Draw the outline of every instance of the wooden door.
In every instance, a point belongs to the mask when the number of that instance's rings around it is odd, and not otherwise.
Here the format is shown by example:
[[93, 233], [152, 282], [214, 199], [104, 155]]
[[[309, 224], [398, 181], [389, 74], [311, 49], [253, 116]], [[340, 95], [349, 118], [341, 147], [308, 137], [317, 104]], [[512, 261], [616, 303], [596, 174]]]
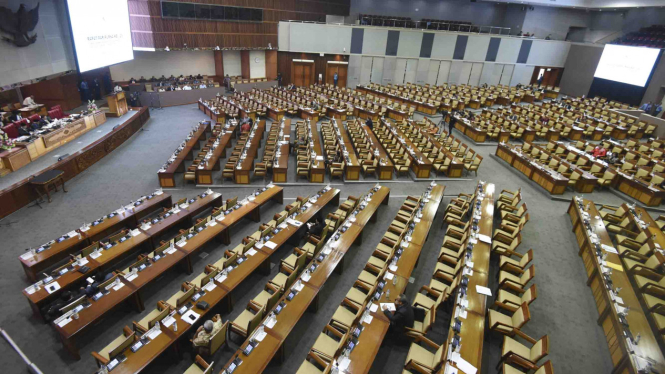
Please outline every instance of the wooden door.
[[294, 63], [293, 77], [292, 82], [297, 86], [302, 86], [303, 84], [303, 75], [304, 65], [301, 63]]
[[348, 64], [341, 64], [339, 65], [338, 66], [338, 87], [347, 87]]
[[325, 82], [328, 84], [334, 84], [334, 74], [338, 72], [338, 66], [337, 64], [333, 64], [327, 63], [326, 66], [326, 73]]
[[304, 65], [303, 63], [303, 72], [302, 85], [307, 87], [314, 83], [313, 75], [314, 73], [313, 64], [309, 64], [305, 63]]

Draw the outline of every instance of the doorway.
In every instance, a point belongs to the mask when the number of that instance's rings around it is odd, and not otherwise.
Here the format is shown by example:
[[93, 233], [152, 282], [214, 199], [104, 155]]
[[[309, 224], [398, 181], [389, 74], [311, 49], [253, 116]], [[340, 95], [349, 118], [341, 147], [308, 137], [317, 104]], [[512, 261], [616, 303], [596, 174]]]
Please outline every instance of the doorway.
[[536, 84], [541, 86], [545, 86], [558, 87], [562, 76], [563, 68], [551, 67], [535, 66], [530, 83], [532, 85]]
[[291, 69], [291, 81], [294, 85], [299, 86], [309, 86], [315, 83], [315, 77], [314, 60], [307, 60], [293, 59]]
[[337, 87], [346, 87], [347, 85], [348, 66], [348, 62], [333, 61], [328, 61], [326, 65], [326, 77], [325, 82], [330, 84], [334, 84], [334, 76], [336, 72], [338, 75], [338, 80]]

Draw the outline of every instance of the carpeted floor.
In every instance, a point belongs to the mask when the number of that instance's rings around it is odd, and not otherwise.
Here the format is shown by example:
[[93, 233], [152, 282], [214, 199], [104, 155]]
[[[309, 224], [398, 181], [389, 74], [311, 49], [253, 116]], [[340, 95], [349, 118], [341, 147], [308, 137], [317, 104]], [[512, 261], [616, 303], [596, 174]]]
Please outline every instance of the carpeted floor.
[[[142, 293], [147, 310], [140, 315], [128, 306], [122, 306], [88, 331], [78, 342], [83, 359], [74, 362], [63, 348], [53, 328], [35, 319], [21, 291], [28, 283], [16, 258], [27, 248], [46, 242], [159, 187], [156, 172], [196, 122], [207, 117], [193, 105], [152, 110], [150, 120], [140, 132], [111, 154], [68, 183], [68, 194], [56, 193], [51, 204], [23, 209], [0, 221], [2, 248], [0, 252], [0, 291], [4, 299], [0, 307], [0, 326], [44, 373], [92, 373], [96, 366], [89, 352], [101, 349], [121, 333], [122, 327], [140, 319], [159, 300], [167, 298], [175, 292], [182, 281], [191, 279], [207, 265], [222, 257], [225, 245], [213, 244], [201, 252], [207, 257], [194, 259], [194, 274], [188, 276], [179, 270], [169, 272]], [[439, 183], [446, 184], [446, 195], [406, 294], [411, 300], [422, 285], [429, 283], [444, 234], [441, 225], [442, 212], [453, 195], [472, 192], [478, 178], [496, 184], [498, 191], [522, 188], [523, 199], [528, 203], [531, 220], [524, 229], [521, 252], [534, 248], [538, 298], [531, 306], [532, 319], [523, 330], [535, 339], [547, 333], [551, 340], [551, 358], [557, 373], [610, 373], [612, 366], [604, 336], [596, 321], [597, 313], [591, 292], [585, 283], [586, 277], [566, 212], [569, 202], [551, 200], [544, 191], [501, 160], [492, 156], [496, 146], [474, 145], [466, 138], [467, 143], [485, 158], [477, 175], [449, 180], [443, 177]], [[295, 373], [326, 324], [360, 272], [406, 196], [420, 194], [429, 182], [403, 177], [383, 184], [391, 188], [390, 204], [381, 207], [378, 222], [368, 224], [363, 235], [363, 245], [353, 247], [344, 259], [344, 272], [330, 277], [320, 295], [320, 307], [317, 313], [306, 313], [287, 339], [284, 363], [271, 363], [266, 373]], [[270, 276], [254, 274], [235, 291], [236, 307], [229, 313], [222, 313], [223, 320], [233, 320], [275, 274], [279, 266], [273, 266]], [[371, 373], [400, 373], [409, 348], [387, 344], [378, 352]], [[181, 359], [165, 355], [154, 362], [145, 373], [182, 373], [192, 362], [191, 351], [186, 348]], [[495, 373], [503, 337], [487, 331], [484, 344], [482, 373]], [[289, 183], [285, 185], [285, 204], [319, 189], [320, 185], [308, 185], [303, 178], [296, 182], [294, 160], [289, 165]], [[3, 339], [0, 343], [0, 362], [4, 373], [26, 373], [19, 357]], [[333, 180], [333, 184], [342, 190], [342, 197], [364, 193], [374, 184], [375, 180], [349, 183]], [[251, 186], [238, 186], [228, 182], [214, 189], [226, 197], [243, 196], [264, 182], [256, 179]], [[244, 236], [254, 231], [259, 225], [248, 220], [234, 228], [231, 234], [231, 246], [235, 246]], [[428, 336], [438, 344], [444, 341], [448, 316], [442, 311], [433, 330]], [[229, 346], [214, 356], [216, 374], [238, 346], [239, 340], [235, 336]], [[202, 192], [192, 184], [184, 186], [178, 178], [178, 188], [167, 191], [176, 199]], [[599, 203], [620, 204], [626, 197], [603, 191], [589, 196]], [[282, 206], [271, 202], [262, 209], [264, 219], [281, 210]], [[274, 265], [290, 253], [292, 247], [285, 246], [271, 260]], [[495, 277], [490, 277], [492, 290], [496, 287]]]

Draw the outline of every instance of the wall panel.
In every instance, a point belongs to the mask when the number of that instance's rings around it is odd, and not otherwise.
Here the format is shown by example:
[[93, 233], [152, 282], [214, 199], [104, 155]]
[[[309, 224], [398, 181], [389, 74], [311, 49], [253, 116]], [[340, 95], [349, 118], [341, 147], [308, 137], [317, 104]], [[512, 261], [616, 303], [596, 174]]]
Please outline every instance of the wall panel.
[[418, 60], [416, 77], [415, 79], [415, 83], [422, 85], [426, 84], [428, 80], [428, 78], [430, 67], [430, 59], [429, 59], [422, 58]]
[[453, 53], [458, 35], [454, 34], [436, 33], [433, 44], [431, 58], [448, 59], [453, 59]]
[[388, 29], [370, 28], [366, 28], [364, 34], [362, 53], [364, 55], [373, 55], [384, 56], [386, 49], [388, 34]]
[[249, 51], [249, 60], [250, 74], [250, 78], [266, 78], [266, 55], [265, 51], [260, 50], [258, 51]]
[[503, 69], [499, 83], [499, 84], [504, 85], [510, 85], [510, 84], [515, 66], [515, 65], [506, 64]]
[[534, 66], [519, 64], [514, 65], [514, 70], [510, 82], [510, 86], [514, 86], [518, 84], [527, 85], [529, 84], [534, 70]]
[[400, 32], [398, 48], [397, 52], [397, 56], [402, 57], [419, 57], [422, 44], [423, 34], [422, 32], [413, 32], [404, 31]]
[[571, 43], [567, 42], [538, 40], [534, 40], [529, 55], [529, 57], [526, 63], [530, 65], [556, 67], [564, 67], [569, 51]]
[[465, 61], [485, 61], [487, 54], [491, 37], [483, 35], [480, 36], [470, 35], [466, 47], [466, 52], [464, 58]]
[[362, 57], [359, 55], [349, 55], [349, 62], [347, 82], [347, 87], [355, 87], [359, 84], [361, 84], [360, 77], [361, 79], [361, 63]]
[[406, 69], [404, 79], [404, 83], [415, 83], [418, 63], [418, 59], [407, 59], [406, 64]]
[[425, 83], [432, 85], [436, 85], [441, 61], [435, 60], [429, 60], [429, 69]]
[[[361, 59], [360, 84], [364, 85], [370, 83], [372, 74], [372, 61], [373, 57], [363, 56], [362, 55]], [[380, 84], [380, 79], [379, 82]]]
[[521, 45], [522, 40], [513, 38], [502, 38], [498, 51], [496, 59], [496, 62], [511, 63], [516, 63], [518, 55]]
[[397, 58], [395, 67], [394, 72], [393, 79], [392, 83], [395, 84], [400, 84], [398, 85], [404, 84], [404, 81], [407, 63], [407, 59], [401, 58]]
[[438, 85], [442, 85], [446, 83], [450, 82], [450, 73], [451, 69], [452, 61], [440, 61], [440, 63], [436, 84]]
[[371, 82], [374, 83], [381, 84], [383, 81], [383, 76], [384, 62], [385, 58], [381, 57], [369, 57], [372, 59], [371, 74]]
[[242, 72], [241, 67], [241, 62], [240, 51], [222, 51], [222, 58], [224, 70], [224, 73], [230, 76], [241, 76]]
[[396, 70], [397, 58], [393, 57], [384, 57], [383, 75], [382, 84], [386, 85], [389, 83], [394, 83], [393, 78]]
[[472, 68], [469, 77], [468, 84], [474, 86], [478, 86], [479, 84], [481, 73], [482, 72], [484, 63], [474, 63], [476, 62], [472, 63]]
[[[154, 52], [134, 51], [134, 60], [119, 64], [110, 66], [111, 75], [113, 80], [120, 81], [125, 81], [133, 77], [137, 79], [141, 76], [148, 78], [152, 76], [160, 77], [162, 75], [168, 77], [171, 75], [177, 76], [182, 75], [216, 75], [214, 53], [213, 51], [186, 51]], [[228, 74], [232, 75], [234, 70], [226, 65], [226, 58], [224, 58], [224, 71]], [[240, 72], [238, 66], [238, 76]]]

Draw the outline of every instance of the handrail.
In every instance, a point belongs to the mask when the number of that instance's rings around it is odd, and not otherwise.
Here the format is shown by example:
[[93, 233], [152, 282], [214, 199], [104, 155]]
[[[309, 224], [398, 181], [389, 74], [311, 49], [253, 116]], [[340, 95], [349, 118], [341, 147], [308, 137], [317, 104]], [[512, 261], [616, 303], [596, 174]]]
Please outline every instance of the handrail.
[[[403, 21], [404, 25], [374, 25], [352, 24], [333, 22], [304, 21], [298, 20], [282, 20], [279, 22], [299, 23], [314, 24], [343, 26], [356, 27], [360, 26], [369, 27], [373, 26], [378, 27], [388, 27], [404, 29], [419, 29], [423, 31], [440, 31], [457, 32], [477, 34], [485, 34], [506, 36], [518, 38], [528, 38], [518, 35], [510, 35], [511, 28], [507, 27], [461, 24], [454, 23], [432, 22], [405, 20], [393, 20], [398, 23]], [[437, 28], [430, 28], [435, 24]], [[527, 37], [530, 39], [537, 39], [533, 37]], [[392, 21], [387, 19], [385, 21]]]
[[23, 352], [13, 340], [9, 335], [6, 330], [0, 328], [0, 332], [10, 345], [20, 356], [27, 366], [29, 371], [33, 374], [43, 374], [40, 369], [36, 365], [36, 364], [30, 361], [30, 360]]

